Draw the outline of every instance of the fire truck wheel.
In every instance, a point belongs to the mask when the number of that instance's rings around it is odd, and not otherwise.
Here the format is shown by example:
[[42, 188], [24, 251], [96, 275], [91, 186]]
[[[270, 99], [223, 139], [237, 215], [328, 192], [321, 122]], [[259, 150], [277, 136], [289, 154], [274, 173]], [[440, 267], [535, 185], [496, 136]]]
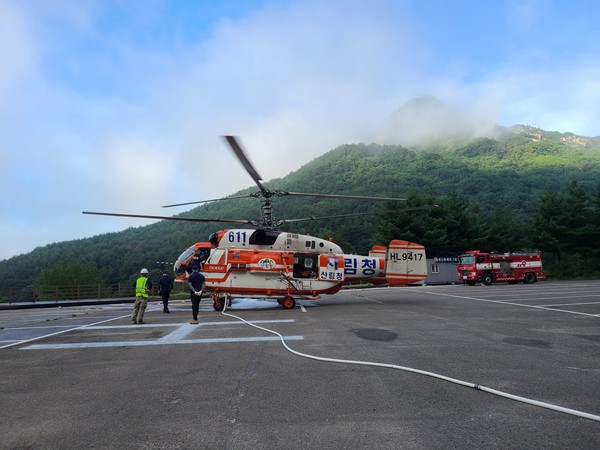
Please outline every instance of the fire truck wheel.
[[490, 285], [493, 283], [494, 279], [493, 280], [493, 275], [489, 273], [486, 273], [482, 275], [482, 283], [485, 285]]
[[218, 311], [222, 311], [224, 309], [225, 299], [223, 298], [218, 297], [214, 297], [213, 306], [214, 309]]
[[528, 272], [527, 274], [526, 272], [524, 279], [524, 283], [529, 284], [534, 283], [536, 280], [535, 274], [532, 272]]
[[295, 306], [295, 300], [291, 297], [287, 297], [282, 300], [281, 305], [282, 305], [284, 309], [293, 309]]

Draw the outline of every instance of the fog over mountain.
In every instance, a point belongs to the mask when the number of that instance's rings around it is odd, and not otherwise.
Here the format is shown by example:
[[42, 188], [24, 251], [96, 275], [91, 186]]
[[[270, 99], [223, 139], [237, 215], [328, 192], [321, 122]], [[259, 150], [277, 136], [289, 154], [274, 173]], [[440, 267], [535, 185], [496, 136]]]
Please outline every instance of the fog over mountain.
[[477, 137], [483, 137], [496, 138], [499, 133], [499, 127], [474, 115], [449, 105], [433, 96], [428, 95], [412, 99], [396, 111], [379, 127], [374, 138], [375, 142], [381, 144], [402, 145], [406, 147], [414, 147], [421, 148], [438, 141], [450, 138], [460, 138], [467, 139]]

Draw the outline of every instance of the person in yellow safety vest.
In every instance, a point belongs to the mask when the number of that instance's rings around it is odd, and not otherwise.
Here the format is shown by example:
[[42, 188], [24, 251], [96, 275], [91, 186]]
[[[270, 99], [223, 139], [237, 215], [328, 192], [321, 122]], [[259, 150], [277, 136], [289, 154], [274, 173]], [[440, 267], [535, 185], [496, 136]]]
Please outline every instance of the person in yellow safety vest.
[[144, 267], [140, 272], [140, 276], [136, 282], [136, 300], [135, 300], [133, 313], [131, 318], [133, 324], [144, 324], [143, 317], [147, 306], [148, 298], [153, 283], [148, 278], [148, 270]]

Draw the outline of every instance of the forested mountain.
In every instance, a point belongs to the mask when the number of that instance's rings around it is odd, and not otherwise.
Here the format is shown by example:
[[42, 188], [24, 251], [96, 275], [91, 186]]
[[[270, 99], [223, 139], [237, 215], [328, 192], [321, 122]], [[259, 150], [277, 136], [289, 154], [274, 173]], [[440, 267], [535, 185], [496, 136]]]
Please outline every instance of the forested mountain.
[[[473, 247], [490, 250], [511, 251], [535, 248], [543, 250], [557, 266], [556, 273], [573, 276], [599, 260], [600, 228], [600, 138], [590, 138], [519, 125], [509, 128], [495, 127], [496, 137], [467, 138], [456, 136], [439, 139], [424, 148], [408, 148], [398, 145], [361, 144], [343, 145], [319, 157], [283, 178], [265, 183], [269, 188], [302, 192], [398, 197], [408, 197], [408, 205], [436, 204], [440, 207], [415, 213], [376, 214], [352, 218], [303, 222], [281, 228], [326, 238], [331, 237], [348, 252], [366, 252], [374, 244], [387, 245], [391, 238], [415, 240], [425, 245], [430, 256], [454, 255]], [[194, 242], [207, 240], [209, 234], [224, 225], [162, 221], [155, 224], [89, 238], [52, 244], [0, 262], [0, 287], [29, 285], [48, 268], [85, 261], [85, 267], [97, 270], [95, 275], [107, 283], [127, 281], [136, 276], [140, 267], [152, 268], [154, 275]], [[385, 203], [288, 197], [274, 199], [274, 215], [283, 218], [297, 218], [365, 211], [377, 212], [398, 206]], [[187, 216], [253, 219], [259, 215], [260, 201], [256, 199], [237, 199], [202, 205], [183, 214]], [[565, 271], [563, 266], [575, 255], [583, 262], [571, 271]], [[256, 191], [255, 186], [243, 192]]]

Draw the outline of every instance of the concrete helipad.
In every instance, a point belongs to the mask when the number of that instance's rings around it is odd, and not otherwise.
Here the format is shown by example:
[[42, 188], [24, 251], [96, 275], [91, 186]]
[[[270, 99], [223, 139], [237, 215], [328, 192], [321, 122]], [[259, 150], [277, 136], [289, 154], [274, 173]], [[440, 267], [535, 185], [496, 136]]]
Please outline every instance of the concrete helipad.
[[[207, 304], [201, 307], [200, 325], [190, 325], [191, 309], [187, 301], [174, 302], [170, 314], [163, 314], [157, 302], [151, 303], [142, 326], [130, 324], [131, 304], [84, 306], [0, 311], [0, 448], [235, 448], [406, 448], [410, 449], [485, 448], [600, 448], [600, 372], [600, 280], [468, 287], [462, 285], [386, 288], [344, 292], [313, 302], [300, 302], [295, 310], [283, 310], [274, 302], [243, 301], [232, 306], [233, 317], [216, 312]], [[469, 387], [475, 385], [531, 401], [527, 403]], [[239, 321], [239, 317], [280, 334], [293, 353], [285, 349], [279, 336]]]

